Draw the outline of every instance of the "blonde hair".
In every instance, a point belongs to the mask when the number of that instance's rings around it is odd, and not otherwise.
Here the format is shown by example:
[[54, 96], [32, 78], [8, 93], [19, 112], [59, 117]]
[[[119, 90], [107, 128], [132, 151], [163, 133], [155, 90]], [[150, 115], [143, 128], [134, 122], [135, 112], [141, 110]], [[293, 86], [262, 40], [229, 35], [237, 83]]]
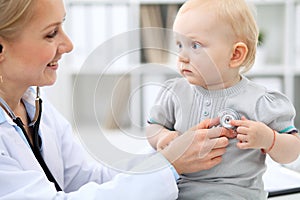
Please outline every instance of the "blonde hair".
[[0, 37], [6, 38], [11, 40], [15, 38], [31, 18], [33, 15], [33, 2], [36, 0], [0, 0]]
[[253, 13], [254, 9], [251, 10], [250, 6], [243, 0], [188, 0], [182, 7], [179, 12], [185, 12], [190, 9], [192, 9], [198, 6], [206, 5], [210, 8], [213, 8], [212, 12], [215, 12], [216, 16], [223, 22], [228, 24], [231, 28], [237, 40], [239, 40], [235, 42], [244, 42], [248, 48], [248, 52], [246, 58], [242, 64], [243, 68], [242, 72], [248, 71], [253, 66], [255, 59], [257, 43], [258, 43], [258, 27], [255, 20]]

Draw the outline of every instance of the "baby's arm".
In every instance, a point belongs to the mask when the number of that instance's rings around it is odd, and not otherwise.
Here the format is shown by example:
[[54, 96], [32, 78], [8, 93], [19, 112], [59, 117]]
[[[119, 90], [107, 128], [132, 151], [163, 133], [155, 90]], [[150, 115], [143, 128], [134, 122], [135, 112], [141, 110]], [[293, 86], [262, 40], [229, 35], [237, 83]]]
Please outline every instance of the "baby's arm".
[[179, 132], [177, 131], [171, 131], [164, 127], [160, 125], [156, 124], [151, 124], [146, 128], [146, 132], [148, 140], [152, 147], [156, 149], [157, 150], [161, 150], [165, 148], [165, 147], [169, 145], [169, 143], [177, 137], [179, 136]]
[[244, 117], [242, 117], [242, 120], [231, 120], [232, 125], [237, 126], [237, 138], [240, 142], [237, 144], [238, 148], [243, 149], [262, 149], [263, 152], [268, 153], [273, 160], [279, 163], [285, 164], [294, 161], [298, 156], [300, 152], [300, 139], [298, 134], [279, 133], [273, 130], [262, 122], [259, 122], [248, 120]]

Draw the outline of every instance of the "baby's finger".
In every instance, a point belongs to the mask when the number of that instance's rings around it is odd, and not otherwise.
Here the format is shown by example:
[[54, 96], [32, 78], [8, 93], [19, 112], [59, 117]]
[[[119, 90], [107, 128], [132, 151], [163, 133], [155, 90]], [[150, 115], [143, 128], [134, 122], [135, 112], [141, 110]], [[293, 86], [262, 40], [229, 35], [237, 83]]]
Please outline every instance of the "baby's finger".
[[248, 127], [240, 126], [238, 127], [237, 127], [236, 131], [238, 134], [242, 134], [245, 135], [249, 132], [249, 128]]
[[249, 148], [249, 144], [246, 142], [238, 142], [237, 145], [238, 148], [241, 149], [248, 149]]
[[247, 119], [244, 115], [243, 117], [242, 115], [241, 120], [247, 120]]
[[240, 141], [243, 142], [247, 142], [247, 136], [246, 135], [238, 134], [236, 138]]
[[230, 123], [232, 126], [238, 126], [236, 127], [242, 126], [249, 127], [249, 125], [250, 121], [248, 120], [243, 116], [241, 119], [242, 120], [231, 120]]

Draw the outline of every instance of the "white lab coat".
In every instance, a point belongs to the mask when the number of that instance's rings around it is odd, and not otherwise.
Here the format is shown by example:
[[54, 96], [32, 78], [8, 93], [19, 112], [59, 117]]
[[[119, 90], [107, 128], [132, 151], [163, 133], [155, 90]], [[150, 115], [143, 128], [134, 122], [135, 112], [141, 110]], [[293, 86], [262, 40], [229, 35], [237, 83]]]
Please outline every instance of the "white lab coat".
[[[81, 146], [75, 142], [70, 124], [44, 99], [42, 118], [40, 125], [40, 135], [42, 139], [42, 144], [44, 159], [53, 175], [62, 188], [64, 192], [57, 192], [53, 183], [49, 182], [38, 162], [34, 156], [20, 128], [16, 126], [6, 113], [0, 108], [0, 199], [75, 199], [86, 200], [95, 199], [112, 200], [116, 199], [133, 200], [147, 200], [176, 199], [178, 191], [175, 179], [172, 170], [168, 167], [155, 172], [137, 175], [119, 174], [97, 163], [93, 163], [85, 159], [85, 154]], [[34, 91], [30, 88], [23, 97], [27, 111], [31, 119], [34, 114]]]

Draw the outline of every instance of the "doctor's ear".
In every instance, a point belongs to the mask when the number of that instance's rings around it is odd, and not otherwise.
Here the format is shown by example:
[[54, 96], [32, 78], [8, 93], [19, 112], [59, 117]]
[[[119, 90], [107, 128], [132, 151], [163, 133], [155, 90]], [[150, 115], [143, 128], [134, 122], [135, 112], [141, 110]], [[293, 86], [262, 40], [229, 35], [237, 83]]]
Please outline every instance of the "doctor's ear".
[[3, 61], [5, 56], [4, 55], [4, 47], [0, 42], [0, 63]]
[[243, 63], [246, 58], [246, 57], [248, 53], [248, 48], [246, 44], [242, 42], [239, 42], [234, 44], [232, 53], [229, 66], [233, 68], [240, 67]]
[[3, 37], [0, 36], [0, 54], [4, 53], [3, 52], [4, 47], [3, 44], [5, 41], [4, 42]]

